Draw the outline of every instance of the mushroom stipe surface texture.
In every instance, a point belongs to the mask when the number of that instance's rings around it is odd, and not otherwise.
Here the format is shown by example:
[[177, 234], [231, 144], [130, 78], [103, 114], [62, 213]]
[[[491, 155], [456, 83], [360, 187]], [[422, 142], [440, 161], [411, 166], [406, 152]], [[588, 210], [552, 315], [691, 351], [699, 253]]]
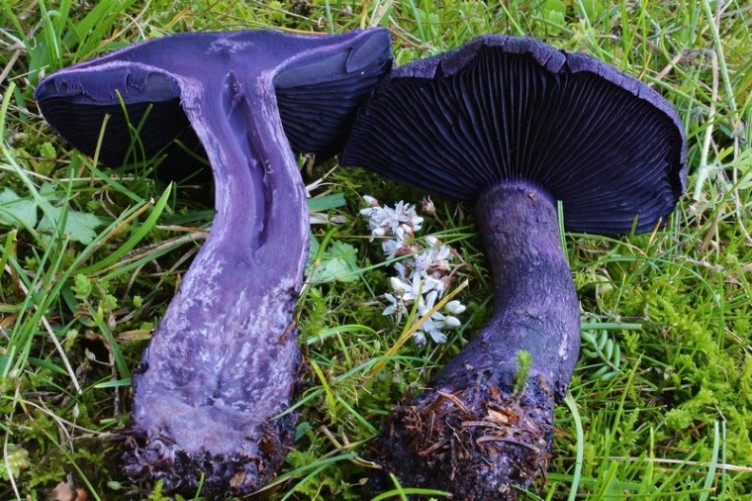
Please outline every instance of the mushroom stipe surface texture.
[[[276, 473], [294, 439], [295, 413], [275, 418], [288, 408], [296, 393], [300, 358], [292, 310], [302, 283], [310, 232], [305, 190], [293, 151], [328, 156], [341, 148], [355, 114], [374, 84], [392, 67], [390, 45], [387, 31], [375, 29], [334, 36], [303, 36], [261, 31], [181, 34], [145, 42], [57, 72], [40, 83], [34, 94], [45, 117], [73, 146], [93, 155], [106, 113], [111, 115], [103, 136], [100, 160], [114, 166], [163, 153], [169, 170], [187, 169], [196, 155], [208, 157], [214, 176], [216, 214], [210, 234], [188, 270], [143, 356], [141, 369], [134, 377], [133, 423], [126, 435], [125, 472], [134, 479], [163, 480], [165, 488], [194, 494], [201, 482], [201, 495], [247, 494], [263, 486]], [[137, 148], [132, 148], [134, 131], [141, 137]]]
[[[670, 104], [646, 85], [589, 56], [561, 51], [534, 39], [485, 35], [454, 51], [398, 68], [376, 88], [354, 126], [341, 161], [344, 166], [361, 166], [431, 192], [474, 204], [476, 219], [494, 278], [494, 312], [488, 323], [428, 385], [428, 389], [391, 411], [374, 449], [375, 458], [406, 485], [420, 485], [449, 490], [463, 500], [515, 499], [545, 468], [551, 453], [554, 407], [566, 393], [579, 353], [579, 304], [559, 233], [557, 202], [562, 200], [565, 226], [570, 230], [611, 235], [650, 231], [666, 222], [686, 184], [686, 148], [682, 125]], [[517, 380], [524, 352], [531, 357], [521, 389]]]

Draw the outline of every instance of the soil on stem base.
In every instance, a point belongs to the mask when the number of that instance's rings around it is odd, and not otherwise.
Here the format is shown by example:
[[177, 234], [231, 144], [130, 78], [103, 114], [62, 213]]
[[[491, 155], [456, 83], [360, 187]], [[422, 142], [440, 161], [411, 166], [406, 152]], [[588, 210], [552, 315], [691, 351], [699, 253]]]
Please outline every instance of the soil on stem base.
[[385, 431], [374, 449], [378, 461], [385, 465], [389, 471], [397, 473], [403, 486], [420, 485], [462, 494], [462, 499], [469, 501], [516, 499], [520, 490], [530, 486], [537, 475], [546, 471], [553, 435], [554, 395], [541, 381], [531, 381], [522, 392], [514, 393], [514, 387], [489, 371], [478, 372], [469, 367], [465, 374], [456, 378], [453, 382], [424, 393], [408, 404], [396, 407], [390, 413], [385, 426]]

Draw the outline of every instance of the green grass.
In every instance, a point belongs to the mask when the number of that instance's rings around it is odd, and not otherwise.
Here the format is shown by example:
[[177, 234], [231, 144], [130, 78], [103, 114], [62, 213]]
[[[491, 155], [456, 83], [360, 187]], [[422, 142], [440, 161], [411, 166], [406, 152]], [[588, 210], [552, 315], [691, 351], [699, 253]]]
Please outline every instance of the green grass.
[[[8, 0], [0, 6], [0, 137], [0, 198], [6, 189], [19, 199], [0, 203], [0, 498], [47, 499], [55, 485], [67, 482], [86, 490], [90, 499], [167, 499], [158, 486], [132, 485], [120, 474], [115, 461], [122, 444], [112, 439], [128, 421], [131, 371], [211, 223], [212, 210], [200, 188], [187, 182], [169, 187], [152, 180], [149, 161], [110, 170], [70, 149], [40, 117], [31, 94], [43, 74], [139, 40], [182, 31], [274, 27], [306, 32], [338, 32], [374, 24], [390, 28], [398, 63], [436, 54], [487, 32], [538, 36], [559, 47], [588, 52], [652, 85], [676, 106], [689, 140], [689, 187], [666, 231], [618, 239], [567, 233], [565, 241], [583, 311], [583, 350], [567, 404], [557, 408], [555, 452], [546, 482], [539, 484], [530, 499], [748, 499], [752, 491], [752, 227], [750, 213], [752, 189], [752, 6], [743, 1], [609, 2], [603, 0], [478, 2], [446, 1], [177, 2]], [[321, 189], [339, 195], [317, 203], [329, 222], [312, 227], [323, 257], [334, 241], [354, 246], [358, 279], [307, 284], [298, 308], [301, 347], [309, 362], [296, 443], [279, 478], [269, 490], [274, 499], [363, 499], [371, 465], [364, 455], [386, 412], [451, 358], [490, 313], [491, 286], [469, 208], [436, 199], [437, 216], [425, 225], [453, 244], [468, 263], [461, 276], [471, 284], [459, 296], [468, 306], [463, 327], [442, 346], [417, 347], [411, 341], [393, 351], [404, 330], [382, 315], [378, 296], [387, 291], [390, 270], [357, 214], [364, 193], [384, 201], [419, 201], [423, 194], [357, 170], [335, 169]], [[400, 499], [419, 494], [440, 499], [442, 494], [397, 483], [377, 499]], [[325, 174], [334, 163], [305, 174], [310, 184]]]

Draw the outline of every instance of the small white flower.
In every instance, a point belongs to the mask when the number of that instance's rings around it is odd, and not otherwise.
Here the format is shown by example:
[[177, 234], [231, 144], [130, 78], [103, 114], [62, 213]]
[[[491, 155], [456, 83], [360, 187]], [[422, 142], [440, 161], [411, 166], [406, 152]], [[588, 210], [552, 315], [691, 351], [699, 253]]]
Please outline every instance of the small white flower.
[[402, 293], [407, 291], [411, 289], [410, 285], [396, 277], [390, 277], [390, 283], [394, 291], [398, 293]]
[[441, 344], [445, 343], [447, 340], [447, 335], [437, 329], [433, 329], [427, 332], [429, 333], [429, 334], [434, 341], [435, 342]]
[[[387, 303], [383, 311], [383, 315], [393, 315], [398, 323], [416, 301], [418, 315], [423, 318], [433, 309], [438, 299], [444, 295], [451, 283], [452, 271], [457, 265], [453, 263], [455, 255], [449, 246], [445, 245], [435, 236], [427, 236], [423, 241], [415, 240], [415, 233], [421, 229], [424, 219], [417, 214], [415, 206], [403, 201], [397, 202], [394, 207], [380, 206], [378, 200], [368, 195], [364, 195], [363, 200], [369, 206], [360, 210], [360, 214], [367, 219], [371, 240], [379, 238], [384, 254], [390, 259], [405, 257], [393, 266], [397, 275], [390, 278], [391, 292], [383, 295]], [[455, 316], [466, 309], [459, 301], [453, 301], [443, 307], [443, 312], [433, 312], [413, 335], [417, 344], [424, 345], [428, 334], [434, 342], [443, 343], [448, 339], [443, 329], [460, 327], [461, 323]], [[424, 211], [434, 214], [436, 210], [428, 197], [421, 202]]]
[[419, 303], [419, 310], [422, 310], [420, 314], [425, 314], [433, 308], [435, 302], [438, 295], [436, 290], [431, 290], [425, 297], [425, 302], [422, 304]]
[[424, 278], [424, 290], [429, 291], [435, 291], [440, 295], [438, 296], [443, 296], [446, 289], [446, 285], [443, 280], [439, 280], [429, 276], [429, 277]]
[[435, 206], [430, 197], [424, 197], [421, 201], [421, 206], [424, 212], [431, 215], [435, 215]]
[[381, 315], [390, 315], [395, 314], [397, 324], [401, 321], [403, 315], [407, 309], [404, 300], [399, 296], [395, 296], [388, 293], [383, 296], [391, 303], [391, 304], [384, 309]]
[[389, 315], [397, 311], [397, 307], [400, 302], [395, 296], [387, 292], [384, 296], [391, 304], [383, 310], [383, 315]]
[[424, 346], [426, 342], [425, 332], [418, 330], [413, 334], [413, 338], [418, 345], [420, 346]]
[[410, 291], [406, 294], [410, 296], [410, 300], [413, 301], [417, 299], [422, 297], [424, 286], [423, 282], [420, 279], [412, 281]]
[[449, 327], [456, 328], [460, 326], [461, 326], [461, 322], [456, 317], [452, 316], [446, 316], [444, 320], [447, 326]]
[[368, 204], [372, 206], [378, 206], [379, 204], [378, 200], [373, 197], [369, 195], [363, 195], [363, 200]]
[[415, 270], [423, 276], [429, 276], [442, 277], [450, 272], [452, 268], [451, 261], [452, 256], [450, 250], [445, 244], [437, 248], [431, 248], [414, 256]]
[[445, 306], [445, 310], [452, 314], [460, 314], [466, 310], [466, 306], [461, 303], [461, 302], [457, 300], [449, 301]]
[[441, 330], [443, 323], [428, 319], [423, 324], [420, 329], [429, 334], [434, 341], [438, 343], [443, 343], [447, 341], [447, 337]]
[[401, 246], [401, 243], [395, 240], [391, 239], [387, 239], [382, 242], [382, 249], [384, 253], [388, 259], [392, 259], [396, 256], [398, 251]]
[[404, 264], [399, 262], [394, 264], [395, 271], [397, 272], [397, 277], [402, 281], [406, 281], [407, 279], [407, 270]]

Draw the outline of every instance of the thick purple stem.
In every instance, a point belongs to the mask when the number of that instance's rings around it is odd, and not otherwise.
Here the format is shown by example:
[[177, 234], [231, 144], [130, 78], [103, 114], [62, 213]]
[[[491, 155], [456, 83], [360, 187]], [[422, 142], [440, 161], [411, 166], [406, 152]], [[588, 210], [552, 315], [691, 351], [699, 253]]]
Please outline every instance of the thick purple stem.
[[[377, 445], [377, 451], [388, 470], [396, 472], [404, 484], [428, 485], [448, 490], [466, 500], [516, 499], [517, 487], [528, 487], [539, 472], [545, 471], [553, 435], [553, 408], [566, 392], [579, 352], [579, 306], [569, 267], [561, 249], [556, 207], [548, 195], [527, 183], [503, 183], [493, 187], [480, 197], [476, 206], [478, 222], [494, 275], [495, 291], [495, 311], [490, 321], [436, 377], [430, 389], [390, 413], [385, 435]], [[520, 385], [520, 352], [526, 352], [531, 356], [524, 385]]]
[[291, 151], [278, 145], [286, 144], [271, 85], [248, 88], [230, 72], [221, 86], [202, 93], [187, 113], [201, 115], [205, 130], [196, 130], [204, 142], [223, 137], [223, 148], [208, 148], [214, 170], [217, 210], [212, 231], [184, 279], [143, 358], [145, 370], [135, 380], [133, 423], [134, 447], [128, 456], [127, 473], [164, 479], [167, 487], [185, 489], [198, 484], [200, 473], [205, 473], [204, 493], [217, 493], [229, 488], [243, 493], [261, 487], [285, 456], [292, 441], [291, 417], [274, 421], [273, 417], [287, 408], [293, 397], [299, 355], [291, 312], [300, 287], [308, 236], [308, 218], [303, 184]]
[[463, 373], [468, 365], [481, 369], [493, 367], [497, 373], [513, 377], [517, 372], [519, 351], [527, 351], [532, 357], [529, 380], [539, 380], [555, 394], [557, 400], [563, 398], [572, 375], [579, 351], [579, 304], [567, 261], [562, 251], [556, 207], [548, 195], [536, 188], [522, 183], [506, 183], [495, 186], [483, 194], [477, 202], [476, 211], [479, 230], [485, 245], [493, 274], [495, 294], [494, 314], [488, 323], [442, 371], [437, 377], [438, 382], [450, 380]]

